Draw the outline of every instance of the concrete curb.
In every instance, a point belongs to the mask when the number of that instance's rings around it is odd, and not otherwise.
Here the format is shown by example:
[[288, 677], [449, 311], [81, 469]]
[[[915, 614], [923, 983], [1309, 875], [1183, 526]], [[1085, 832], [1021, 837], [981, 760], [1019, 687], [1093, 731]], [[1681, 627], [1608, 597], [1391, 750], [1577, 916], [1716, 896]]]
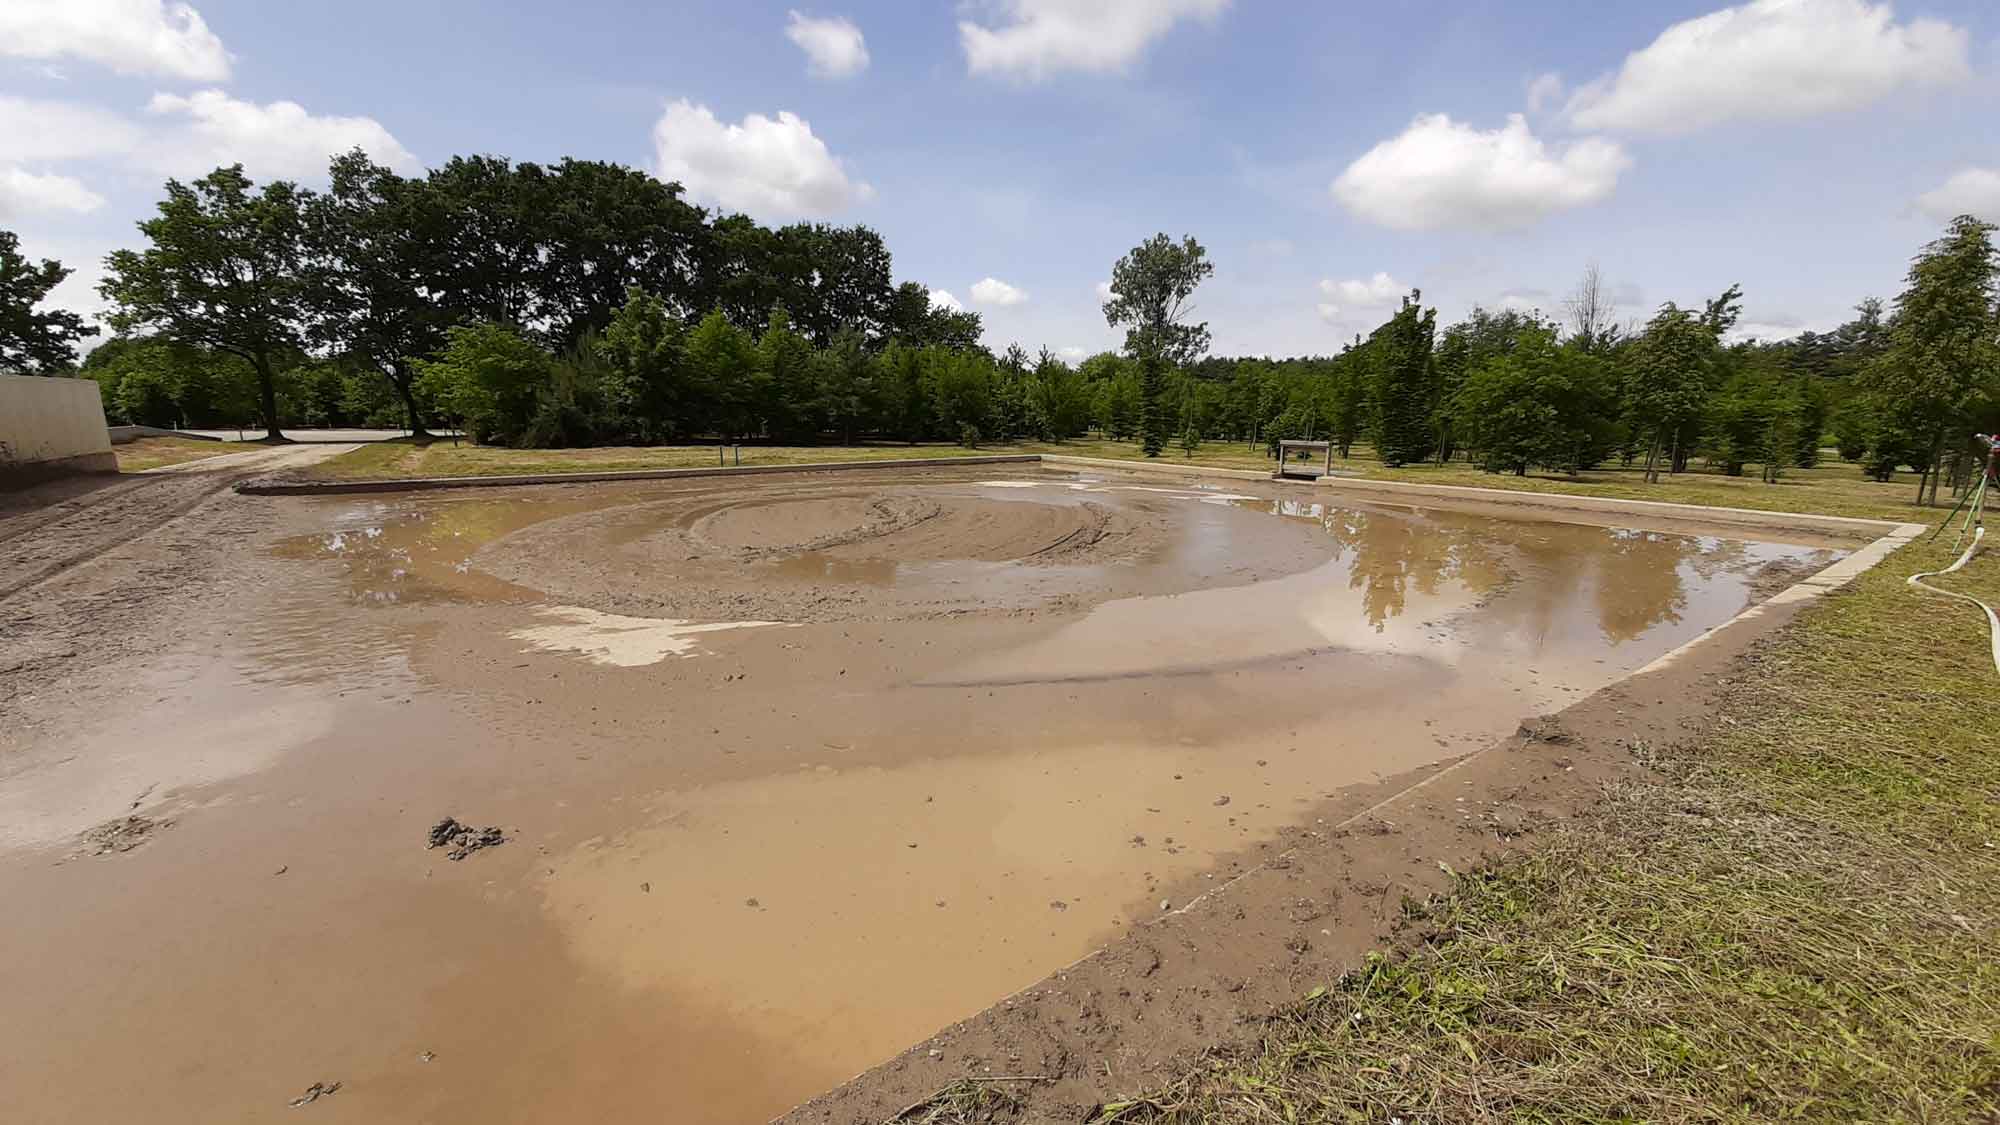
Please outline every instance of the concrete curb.
[[1003, 455], [766, 465], [697, 467], [622, 471], [339, 481], [296, 481], [264, 479], [241, 482], [234, 487], [237, 492], [250, 495], [329, 495], [620, 481], [634, 481], [812, 472], [1034, 463], [1041, 459], [1035, 454]]

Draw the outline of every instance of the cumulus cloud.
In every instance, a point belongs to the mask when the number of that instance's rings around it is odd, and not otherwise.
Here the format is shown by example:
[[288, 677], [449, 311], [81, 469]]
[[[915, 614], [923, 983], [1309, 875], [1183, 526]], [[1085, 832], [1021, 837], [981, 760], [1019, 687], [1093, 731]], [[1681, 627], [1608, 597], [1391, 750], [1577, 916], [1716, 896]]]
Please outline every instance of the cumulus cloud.
[[1919, 196], [1916, 201], [1917, 210], [1927, 216], [1943, 223], [1966, 213], [1991, 222], [2000, 222], [2000, 169], [1968, 168], [1956, 173], [1940, 186]]
[[1526, 90], [1528, 112], [1537, 113], [1547, 106], [1553, 105], [1561, 99], [1565, 88], [1561, 75], [1552, 72], [1541, 74], [1530, 80]]
[[1000, 0], [993, 6], [998, 19], [992, 27], [968, 19], [958, 24], [969, 72], [1038, 80], [1063, 71], [1101, 73], [1122, 71], [1177, 24], [1187, 20], [1214, 20], [1229, 6], [1230, 0]]
[[1097, 283], [1095, 287], [1095, 291], [1098, 297], [1104, 301], [1110, 301], [1113, 297], [1112, 283], [1108, 280], [1104, 280]]
[[940, 289], [930, 289], [928, 295], [929, 304], [932, 309], [940, 309], [952, 312], [963, 312], [963, 305], [953, 294], [946, 290]]
[[123, 74], [153, 75], [198, 81], [220, 81], [229, 77], [230, 55], [193, 6], [161, 0], [7, 0], [0, 4], [0, 56], [39, 60], [73, 57], [103, 65]]
[[1374, 306], [1392, 304], [1409, 292], [1409, 288], [1385, 272], [1378, 271], [1371, 278], [1334, 281], [1328, 278], [1319, 282], [1319, 287], [1323, 295], [1348, 305], [1361, 306]]
[[1058, 358], [1073, 366], [1079, 363], [1093, 354], [1089, 349], [1074, 346], [1060, 348], [1057, 353]]
[[0, 166], [0, 219], [35, 212], [57, 212], [88, 213], [102, 206], [106, 200], [77, 179], [54, 174], [36, 174], [19, 167]]
[[669, 105], [652, 130], [659, 178], [681, 183], [693, 197], [764, 218], [823, 217], [873, 197], [870, 185], [852, 179], [805, 120], [790, 112], [781, 112], [774, 118], [752, 112], [739, 124], [724, 124], [705, 106], [678, 99]]
[[8, 158], [34, 163], [89, 158], [128, 152], [137, 146], [143, 134], [137, 126], [119, 115], [79, 104], [0, 95], [0, 148]]
[[1521, 114], [1510, 115], [1503, 128], [1487, 131], [1454, 121], [1445, 114], [1420, 115], [1403, 133], [1379, 144], [1353, 163], [1333, 182], [1332, 193], [1351, 213], [1370, 222], [1400, 230], [1423, 230], [1450, 227], [1505, 229], [1528, 225], [1551, 213], [1599, 202], [1608, 197], [1631, 160], [1617, 143], [1599, 138], [1583, 138], [1553, 149], [1535, 136]]
[[217, 88], [186, 95], [156, 94], [147, 105], [148, 113], [171, 122], [171, 128], [155, 132], [142, 146], [141, 163], [169, 174], [196, 175], [221, 165], [242, 163], [252, 179], [324, 177], [331, 156], [359, 147], [376, 161], [405, 172], [421, 170], [421, 163], [380, 123], [371, 117], [315, 115], [293, 101], [277, 101], [263, 104], [237, 99]]
[[1581, 128], [1652, 133], [1682, 133], [1727, 122], [1793, 119], [1863, 106], [1904, 87], [1949, 84], [1968, 77], [1967, 32], [1944, 21], [1921, 18], [1897, 24], [1892, 4], [1862, 0], [1757, 0], [1672, 25], [1649, 45], [1627, 56], [1619, 70], [1579, 89], [1567, 105], [1568, 116]]
[[974, 302], [1002, 307], [1011, 307], [1025, 303], [1028, 299], [1028, 293], [1003, 281], [991, 277], [987, 277], [975, 283], [971, 289], [971, 296]]
[[855, 24], [843, 17], [811, 17], [792, 9], [786, 30], [787, 37], [807, 55], [809, 75], [830, 79], [850, 77], [866, 69], [870, 61], [863, 34]]

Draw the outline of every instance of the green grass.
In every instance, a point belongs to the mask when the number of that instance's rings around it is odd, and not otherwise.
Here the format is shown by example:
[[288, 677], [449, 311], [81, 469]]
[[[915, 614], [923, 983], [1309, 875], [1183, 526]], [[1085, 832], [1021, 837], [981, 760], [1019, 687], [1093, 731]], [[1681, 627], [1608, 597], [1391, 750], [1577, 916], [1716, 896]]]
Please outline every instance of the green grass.
[[[1517, 858], [1461, 879], [1452, 892], [1413, 911], [1429, 938], [1404, 957], [1380, 956], [1269, 1022], [1253, 1050], [1212, 1057], [1172, 1088], [1138, 1094], [1100, 1114], [1100, 1121], [1552, 1122], [1991, 1121], [2000, 1113], [2000, 684], [1991, 666], [1984, 623], [1970, 607], [1909, 589], [1902, 575], [1944, 564], [1949, 542], [1907, 548], [1757, 648], [1727, 691], [1716, 728], [1685, 746], [1640, 748], [1659, 776], [1610, 791], [1601, 811]], [[1984, 557], [1948, 585], [2000, 602], [2000, 558]]]
[[[1900, 520], [1935, 519], [1938, 513], [1914, 506], [1915, 478], [1906, 473], [1889, 482], [1868, 481], [1855, 466], [1832, 461], [1812, 470], [1789, 470], [1777, 484], [1762, 484], [1753, 468], [1746, 476], [1730, 477], [1697, 466], [1649, 486], [1638, 469], [1604, 468], [1574, 476], [1489, 474], [1463, 465], [1384, 467], [1366, 447], [1356, 447], [1353, 458], [1335, 461], [1335, 468], [1369, 478], [1529, 491]], [[709, 466], [717, 463], [715, 446], [616, 447], [569, 450], [525, 450], [457, 444], [445, 440], [423, 445], [398, 440], [368, 445], [307, 470], [316, 479], [369, 479], [606, 471]], [[1144, 460], [1134, 443], [1083, 438], [1060, 443], [1001, 443], [970, 450], [957, 445], [880, 443], [857, 446], [742, 446], [742, 464], [797, 464], [1016, 453], [1055, 453], [1112, 459]], [[1232, 442], [1207, 442], [1189, 459], [1174, 449], [1158, 460], [1164, 463], [1269, 471], [1274, 463], [1260, 451]]]
[[120, 472], [131, 473], [244, 451], [248, 447], [230, 443], [167, 437], [144, 437], [113, 448]]

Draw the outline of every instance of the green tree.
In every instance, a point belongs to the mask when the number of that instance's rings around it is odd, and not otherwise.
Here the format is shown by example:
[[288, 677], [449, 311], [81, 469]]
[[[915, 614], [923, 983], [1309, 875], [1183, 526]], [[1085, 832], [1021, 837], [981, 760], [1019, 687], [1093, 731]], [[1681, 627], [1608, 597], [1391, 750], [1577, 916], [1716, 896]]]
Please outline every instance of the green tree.
[[179, 341], [236, 356], [250, 364], [257, 377], [262, 418], [269, 440], [282, 440], [277, 395], [277, 366], [286, 356], [300, 352], [309, 308], [309, 288], [301, 272], [305, 227], [303, 211], [311, 196], [287, 181], [272, 182], [258, 192], [238, 165], [219, 169], [188, 185], [169, 179], [158, 216], [138, 224], [151, 246], [144, 251], [120, 250], [107, 257], [108, 274], [99, 289], [115, 306], [110, 322], [122, 331], [144, 326]]
[[1864, 374], [1864, 386], [1876, 402], [1878, 442], [1918, 452], [1912, 466], [1920, 472], [1917, 503], [1935, 503], [1940, 465], [1950, 442], [1963, 443], [1970, 429], [1972, 406], [1995, 377], [2000, 319], [1996, 319], [1996, 259], [1991, 237], [1994, 226], [1967, 215], [1959, 217], [1915, 258], [1887, 331], [1888, 349]]
[[1696, 314], [1669, 302], [1652, 318], [1637, 341], [1623, 352], [1623, 397], [1628, 425], [1647, 449], [1645, 481], [1658, 483], [1662, 452], [1666, 454], [1669, 467], [1681, 461], [1680, 442], [1695, 428], [1707, 404], [1716, 340], [1713, 328]]
[[733, 325], [719, 308], [705, 316], [687, 336], [684, 353], [688, 380], [698, 399], [706, 404], [704, 423], [724, 440], [751, 434], [756, 421], [758, 356], [756, 345], [748, 331]]
[[595, 343], [604, 369], [604, 391], [608, 412], [624, 419], [631, 435], [641, 442], [663, 441], [688, 432], [690, 419], [699, 413], [685, 363], [686, 328], [684, 322], [670, 313], [661, 298], [634, 287]]
[[1536, 464], [1575, 473], [1600, 461], [1614, 442], [1608, 407], [1610, 381], [1603, 360], [1578, 341], [1559, 344], [1556, 325], [1531, 318], [1518, 330], [1514, 346], [1490, 356], [1467, 377], [1453, 404], [1465, 439], [1489, 472], [1511, 471], [1520, 476]]
[[27, 374], [65, 371], [75, 362], [77, 342], [97, 334], [98, 327], [85, 325], [79, 315], [63, 309], [36, 310], [50, 292], [73, 272], [54, 260], [32, 262], [19, 252], [18, 236], [10, 231], [0, 229], [0, 372]]
[[1177, 244], [1162, 232], [1135, 247], [1115, 264], [1110, 285], [1111, 297], [1102, 307], [1109, 325], [1127, 327], [1126, 348], [1140, 366], [1140, 426], [1143, 450], [1148, 457], [1158, 457], [1166, 445], [1168, 421], [1162, 400], [1167, 370], [1192, 363], [1206, 352], [1210, 340], [1206, 323], [1188, 323], [1190, 299], [1201, 282], [1215, 272], [1202, 246], [1189, 235]]
[[437, 359], [416, 361], [418, 392], [434, 404], [441, 414], [466, 428], [476, 441], [492, 444], [521, 444], [545, 394], [552, 389], [556, 374], [555, 358], [509, 324], [488, 321], [450, 328], [446, 345]]
[[1376, 447], [1385, 465], [1394, 467], [1428, 458], [1434, 435], [1431, 418], [1434, 370], [1432, 359], [1436, 311], [1421, 309], [1420, 291], [1413, 290], [1396, 314], [1371, 336]]
[[329, 191], [305, 204], [309, 265], [310, 339], [337, 349], [378, 372], [401, 399], [412, 436], [428, 436], [415, 389], [415, 361], [432, 356], [442, 345], [453, 315], [439, 304], [425, 281], [436, 246], [424, 224], [433, 212], [422, 203], [426, 182], [405, 179], [357, 149], [332, 160]]

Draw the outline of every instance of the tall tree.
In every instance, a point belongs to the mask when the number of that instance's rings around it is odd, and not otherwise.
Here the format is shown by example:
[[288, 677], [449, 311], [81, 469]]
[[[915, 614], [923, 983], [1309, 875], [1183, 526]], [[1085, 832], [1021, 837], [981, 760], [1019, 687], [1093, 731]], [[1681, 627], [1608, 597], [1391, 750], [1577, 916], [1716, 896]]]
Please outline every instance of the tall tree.
[[1658, 483], [1661, 453], [1667, 454], [1669, 467], [1679, 464], [1686, 452], [1680, 448], [1684, 438], [1694, 432], [1708, 402], [1716, 341], [1715, 333], [1702, 317], [1669, 301], [1661, 308], [1632, 347], [1623, 350], [1623, 397], [1628, 422], [1635, 437], [1647, 446], [1645, 478], [1648, 483]]
[[1189, 323], [1189, 301], [1199, 284], [1215, 272], [1202, 246], [1189, 235], [1177, 244], [1162, 232], [1140, 244], [1116, 262], [1110, 285], [1111, 297], [1102, 307], [1109, 325], [1127, 327], [1126, 349], [1140, 364], [1140, 425], [1143, 450], [1148, 457], [1158, 457], [1165, 447], [1170, 423], [1163, 401], [1166, 372], [1171, 367], [1190, 364], [1207, 351], [1210, 337], [1206, 323]]
[[1377, 453], [1390, 468], [1427, 459], [1434, 436], [1431, 423], [1435, 369], [1432, 360], [1436, 311], [1421, 309], [1420, 291], [1413, 289], [1396, 314], [1373, 334], [1369, 345], [1376, 350], [1373, 366]]
[[152, 246], [142, 251], [120, 250], [107, 257], [108, 274], [99, 289], [116, 307], [109, 319], [120, 331], [145, 326], [181, 343], [208, 347], [244, 359], [256, 373], [267, 439], [282, 440], [275, 379], [281, 362], [301, 349], [309, 305], [309, 285], [303, 276], [304, 210], [312, 195], [285, 181], [275, 181], [256, 191], [240, 165], [219, 169], [187, 185], [170, 179], [157, 216], [138, 225]]
[[437, 242], [424, 224], [437, 213], [421, 197], [429, 190], [426, 181], [406, 179], [356, 149], [332, 159], [329, 190], [306, 204], [310, 322], [307, 334], [314, 343], [334, 348], [378, 372], [402, 401], [413, 436], [428, 437], [415, 389], [416, 361], [429, 358], [442, 348], [454, 315], [437, 300], [425, 280]]
[[0, 229], [0, 372], [27, 374], [67, 369], [75, 360], [77, 341], [98, 334], [98, 327], [85, 325], [79, 315], [63, 309], [36, 310], [50, 292], [73, 272], [52, 259], [32, 262], [19, 252], [18, 236], [10, 231]]
[[1950, 441], [1965, 439], [1976, 394], [1993, 381], [2000, 358], [2000, 313], [1996, 313], [1996, 257], [1991, 235], [1996, 227], [1966, 214], [1953, 220], [1942, 237], [1928, 244], [1913, 262], [1888, 329], [1889, 348], [1864, 378], [1898, 444], [1921, 451], [1915, 466], [1919, 471], [1918, 503], [1935, 502], [1939, 467]]
[[1615, 346], [1621, 333], [1617, 320], [1617, 301], [1604, 283], [1599, 265], [1593, 261], [1587, 265], [1577, 284], [1565, 300], [1564, 305], [1571, 340], [1588, 353], [1601, 354]]

